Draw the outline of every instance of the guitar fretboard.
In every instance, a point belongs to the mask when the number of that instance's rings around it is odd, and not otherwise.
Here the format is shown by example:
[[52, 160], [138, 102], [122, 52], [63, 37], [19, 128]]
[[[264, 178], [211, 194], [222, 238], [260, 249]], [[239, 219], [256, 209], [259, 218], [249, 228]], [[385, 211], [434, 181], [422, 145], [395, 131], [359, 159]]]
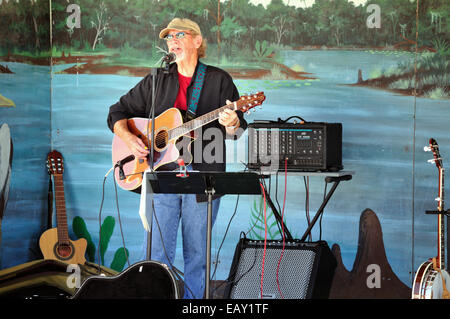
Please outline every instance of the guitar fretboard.
[[169, 140], [176, 139], [182, 136], [189, 133], [194, 130], [203, 126], [219, 118], [219, 113], [227, 109], [235, 110], [236, 106], [233, 104], [228, 104], [224, 106], [206, 114], [198, 117], [179, 126], [175, 128], [168, 131], [168, 136]]
[[63, 178], [63, 175], [54, 175], [55, 189], [55, 196], [56, 218], [57, 224], [58, 242], [64, 244], [68, 244], [69, 242], [68, 229], [66, 212], [65, 197]]
[[[439, 249], [438, 253], [439, 253], [438, 263], [440, 264], [437, 266], [441, 269], [445, 269], [445, 255], [446, 257], [445, 248], [445, 223], [443, 214], [438, 214], [438, 245]], [[439, 171], [439, 200], [438, 211], [441, 212], [444, 210], [444, 168], [440, 166]]]

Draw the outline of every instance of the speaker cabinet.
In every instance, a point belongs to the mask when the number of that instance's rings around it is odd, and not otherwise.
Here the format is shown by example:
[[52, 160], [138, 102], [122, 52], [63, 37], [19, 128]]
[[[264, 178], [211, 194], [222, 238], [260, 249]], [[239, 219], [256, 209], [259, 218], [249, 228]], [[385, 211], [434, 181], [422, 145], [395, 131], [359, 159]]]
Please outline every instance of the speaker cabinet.
[[[322, 299], [328, 298], [331, 285], [337, 263], [326, 241], [310, 242], [303, 242], [295, 241], [285, 242], [285, 247], [283, 252], [283, 243], [279, 241], [266, 241], [266, 249], [264, 249], [264, 241], [257, 241], [241, 238], [236, 248], [229, 276], [229, 282], [225, 292], [225, 298], [232, 299]], [[263, 276], [262, 295], [261, 294], [261, 280]], [[264, 274], [262, 265], [264, 256]]]

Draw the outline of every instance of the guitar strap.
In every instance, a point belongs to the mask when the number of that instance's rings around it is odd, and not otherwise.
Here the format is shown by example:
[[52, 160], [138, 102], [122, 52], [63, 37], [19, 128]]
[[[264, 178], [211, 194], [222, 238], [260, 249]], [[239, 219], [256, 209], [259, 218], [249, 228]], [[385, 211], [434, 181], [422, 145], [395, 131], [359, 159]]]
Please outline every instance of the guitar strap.
[[200, 96], [200, 95], [203, 85], [206, 72], [206, 65], [199, 61], [198, 60], [199, 65], [197, 69], [197, 71], [193, 89], [191, 97], [188, 106], [187, 112], [186, 114], [187, 120], [191, 120], [196, 117], [195, 116]]

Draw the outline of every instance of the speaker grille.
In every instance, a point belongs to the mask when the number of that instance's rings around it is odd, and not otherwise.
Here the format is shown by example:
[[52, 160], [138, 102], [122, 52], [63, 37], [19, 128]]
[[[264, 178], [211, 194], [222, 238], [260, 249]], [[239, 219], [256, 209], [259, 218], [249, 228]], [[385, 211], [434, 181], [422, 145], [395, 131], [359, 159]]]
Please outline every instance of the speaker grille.
[[[287, 243], [280, 263], [279, 262], [282, 252], [282, 244], [278, 243], [276, 245], [272, 244], [267, 245], [266, 250], [264, 266], [264, 272], [262, 298], [284, 299], [302, 299], [309, 298], [312, 274], [316, 257], [316, 252], [310, 249], [299, 249], [296, 244], [291, 244]], [[230, 298], [235, 299], [252, 299], [261, 298], [261, 285], [262, 265], [264, 249], [260, 244], [253, 247], [248, 247], [243, 250], [241, 254], [234, 278], [234, 285], [231, 290], [230, 294]]]

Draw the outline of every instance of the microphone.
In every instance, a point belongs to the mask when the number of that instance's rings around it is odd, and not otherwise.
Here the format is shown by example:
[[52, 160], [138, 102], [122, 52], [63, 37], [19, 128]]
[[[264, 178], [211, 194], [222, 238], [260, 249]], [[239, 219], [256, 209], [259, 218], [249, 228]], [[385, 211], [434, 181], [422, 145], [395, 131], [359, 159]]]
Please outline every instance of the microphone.
[[116, 162], [115, 167], [119, 167], [119, 179], [122, 180], [126, 179], [126, 177], [123, 169], [123, 165], [124, 165], [129, 162], [135, 159], [135, 156], [133, 155], [129, 155], [123, 159]]
[[175, 53], [174, 52], [170, 52], [163, 57], [163, 61], [167, 63], [170, 63], [176, 60], [177, 57]]
[[122, 166], [127, 163], [135, 159], [135, 156], [134, 155], [130, 155], [126, 157], [121, 160], [117, 161], [116, 166]]

